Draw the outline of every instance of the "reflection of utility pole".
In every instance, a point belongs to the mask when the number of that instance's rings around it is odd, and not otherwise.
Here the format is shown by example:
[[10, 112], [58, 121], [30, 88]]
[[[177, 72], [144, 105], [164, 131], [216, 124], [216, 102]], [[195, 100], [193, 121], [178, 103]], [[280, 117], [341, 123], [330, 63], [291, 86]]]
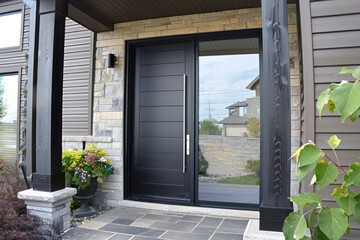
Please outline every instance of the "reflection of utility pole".
[[212, 118], [211, 114], [211, 110], [217, 110], [215, 108], [211, 108], [211, 101], [209, 98], [208, 103], [208, 109], [207, 107], [208, 111], [208, 117], [210, 121]]

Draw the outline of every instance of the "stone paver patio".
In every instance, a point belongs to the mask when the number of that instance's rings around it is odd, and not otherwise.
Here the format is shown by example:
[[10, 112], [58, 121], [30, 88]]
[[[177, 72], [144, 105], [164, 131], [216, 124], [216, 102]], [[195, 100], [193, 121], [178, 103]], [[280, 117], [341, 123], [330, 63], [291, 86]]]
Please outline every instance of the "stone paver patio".
[[95, 218], [90, 221], [68, 231], [62, 235], [63, 239], [82, 240], [148, 240], [153, 239], [192, 240], [241, 240], [249, 219], [245, 219], [230, 217], [199, 215], [192, 215], [184, 213], [173, 212], [127, 207], [118, 207]]

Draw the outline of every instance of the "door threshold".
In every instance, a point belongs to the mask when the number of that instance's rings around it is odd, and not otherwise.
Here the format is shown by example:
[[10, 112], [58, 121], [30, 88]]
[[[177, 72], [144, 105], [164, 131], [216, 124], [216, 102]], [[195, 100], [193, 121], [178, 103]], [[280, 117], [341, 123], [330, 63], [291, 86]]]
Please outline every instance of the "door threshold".
[[189, 214], [196, 214], [214, 216], [232, 217], [241, 218], [255, 219], [259, 219], [259, 211], [237, 210], [230, 209], [214, 208], [192, 206], [174, 205], [164, 204], [152, 203], [135, 201], [127, 200], [118, 201], [118, 206], [133, 207], [138, 208], [142, 208], [154, 210], [158, 210], [172, 212], [177, 212]]

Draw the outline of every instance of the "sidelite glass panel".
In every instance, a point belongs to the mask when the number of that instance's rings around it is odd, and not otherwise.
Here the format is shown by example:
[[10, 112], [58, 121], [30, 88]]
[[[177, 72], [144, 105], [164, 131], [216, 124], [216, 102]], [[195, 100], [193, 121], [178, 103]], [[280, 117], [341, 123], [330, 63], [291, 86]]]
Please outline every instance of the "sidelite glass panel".
[[260, 101], [259, 90], [260, 86], [259, 73], [259, 43], [257, 38], [238, 39], [199, 42], [199, 133], [198, 176], [199, 190], [198, 195], [200, 201], [206, 201], [230, 203], [259, 204], [259, 197], [260, 141]]
[[0, 49], [4, 48], [8, 48], [20, 46], [21, 38], [21, 27], [22, 13], [20, 12], [14, 12], [10, 13], [0, 14]]
[[17, 137], [18, 115], [18, 75], [0, 75], [0, 158], [4, 158], [7, 162], [15, 162], [16, 158]]

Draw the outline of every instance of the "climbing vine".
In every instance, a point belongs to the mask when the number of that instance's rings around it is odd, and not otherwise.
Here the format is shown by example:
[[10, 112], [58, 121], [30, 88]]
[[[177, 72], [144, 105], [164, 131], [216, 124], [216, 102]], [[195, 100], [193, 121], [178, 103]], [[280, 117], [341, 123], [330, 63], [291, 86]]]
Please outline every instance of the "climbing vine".
[[[310, 185], [316, 184], [317, 189], [328, 188], [331, 183], [342, 183], [341, 186], [334, 189], [331, 195], [337, 203], [337, 207], [331, 207], [324, 203], [322, 198], [319, 194], [311, 192], [306, 192], [296, 195], [290, 197], [291, 201], [298, 205], [299, 210], [290, 214], [285, 220], [283, 227], [283, 232], [286, 239], [338, 240], [350, 231], [349, 221], [352, 217], [360, 225], [360, 194], [353, 188], [360, 185], [360, 162], [354, 160], [352, 164], [347, 168], [343, 167], [336, 151], [342, 140], [333, 134], [326, 142], [333, 152], [331, 156], [323, 151], [319, 146], [312, 142], [306, 143], [297, 150], [292, 157], [296, 159], [297, 169], [297, 175], [302, 183], [307, 175], [313, 175]], [[317, 103], [317, 110], [321, 116], [325, 108], [331, 113], [336, 110], [340, 115], [342, 122], [349, 118], [353, 122], [358, 119], [360, 111], [360, 66], [354, 69], [346, 67], [342, 68], [339, 74], [350, 74], [356, 79], [352, 82], [344, 81], [338, 84], [333, 83], [329, 85], [327, 89], [320, 94]]]

